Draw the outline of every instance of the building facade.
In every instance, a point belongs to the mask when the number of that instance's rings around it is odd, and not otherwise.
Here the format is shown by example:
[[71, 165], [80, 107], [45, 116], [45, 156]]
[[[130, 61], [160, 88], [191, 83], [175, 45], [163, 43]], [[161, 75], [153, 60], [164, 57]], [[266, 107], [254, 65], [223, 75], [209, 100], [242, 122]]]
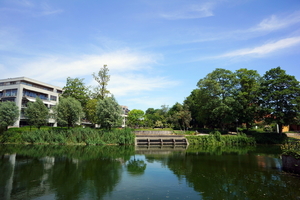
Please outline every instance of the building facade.
[[[15, 122], [14, 126], [18, 127], [27, 125], [26, 119], [24, 115], [24, 110], [26, 107], [28, 102], [34, 102], [38, 96], [42, 100], [46, 107], [50, 109], [59, 102], [59, 96], [62, 92], [62, 88], [48, 84], [32, 79], [24, 77], [18, 77], [16, 78], [0, 79], [0, 101], [11, 101], [15, 102], [19, 109], [20, 113], [19, 119]], [[56, 126], [55, 120], [49, 117], [48, 125], [52, 126]]]
[[121, 117], [122, 115], [122, 123], [121, 127], [123, 128], [127, 126], [126, 125], [128, 114], [130, 111], [127, 106], [125, 106], [121, 105], [122, 112]]

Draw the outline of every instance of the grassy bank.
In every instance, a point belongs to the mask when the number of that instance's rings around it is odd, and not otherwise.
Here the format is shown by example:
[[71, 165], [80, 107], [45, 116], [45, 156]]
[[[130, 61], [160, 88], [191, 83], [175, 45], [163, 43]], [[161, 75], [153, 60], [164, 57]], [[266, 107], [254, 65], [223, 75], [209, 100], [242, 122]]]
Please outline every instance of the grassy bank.
[[102, 129], [80, 128], [74, 128], [70, 129], [62, 128], [53, 128], [33, 129], [31, 130], [25, 127], [26, 128], [12, 128], [0, 135], [0, 143], [6, 143], [29, 144], [75, 144], [90, 145], [113, 144], [134, 144], [134, 140], [135, 136], [131, 130], [132, 129], [118, 129], [106, 130]]
[[211, 132], [209, 135], [199, 136], [189, 136], [185, 137], [188, 139], [189, 144], [194, 145], [255, 145], [256, 143], [255, 138], [251, 137], [246, 137], [248, 136], [244, 134], [232, 135], [221, 135], [221, 133], [217, 131], [213, 131], [215, 132]]

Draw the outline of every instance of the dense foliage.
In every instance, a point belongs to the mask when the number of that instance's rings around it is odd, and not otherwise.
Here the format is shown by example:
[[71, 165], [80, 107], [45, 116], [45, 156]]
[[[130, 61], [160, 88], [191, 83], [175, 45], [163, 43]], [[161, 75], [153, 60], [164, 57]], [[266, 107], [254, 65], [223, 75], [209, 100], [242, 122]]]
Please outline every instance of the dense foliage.
[[136, 109], [131, 110], [128, 114], [127, 120], [127, 124], [128, 126], [137, 128], [142, 126], [143, 125], [144, 115], [144, 111]]
[[38, 128], [47, 124], [49, 117], [49, 112], [48, 108], [44, 105], [43, 101], [39, 98], [38, 99], [37, 97], [35, 102], [29, 102], [27, 103], [27, 107], [25, 110], [25, 115], [27, 119], [28, 124], [31, 125], [35, 126]]
[[36, 129], [31, 131], [21, 128], [13, 128], [3, 133], [0, 137], [0, 143], [18, 143], [41, 144], [77, 144], [90, 145], [113, 144], [134, 144], [134, 140], [135, 136], [130, 129], [114, 129], [110, 130], [85, 128], [74, 128], [70, 129], [62, 128], [58, 128]]
[[193, 120], [192, 121], [193, 128], [204, 127], [224, 129], [230, 129], [245, 124], [248, 129], [259, 121], [264, 121], [268, 124], [276, 122], [279, 126], [279, 131], [281, 131], [283, 125], [288, 125], [294, 123], [299, 123], [300, 105], [300, 85], [294, 76], [288, 75], [279, 66], [266, 72], [264, 76], [260, 77], [258, 73], [254, 70], [241, 69], [234, 72], [223, 69], [216, 69], [198, 82], [198, 89], [193, 90], [190, 96], [186, 98], [184, 104], [189, 106]]
[[66, 86], [63, 87], [63, 90], [62, 97], [67, 98], [67, 97], [71, 97], [79, 101], [80, 102], [82, 107], [86, 107], [85, 106], [89, 98], [89, 87], [85, 86], [84, 82], [82, 81], [85, 79], [74, 78], [68, 77], [66, 82]]
[[8, 126], [10, 126], [14, 124], [18, 118], [19, 116], [19, 110], [15, 103], [15, 102], [6, 101], [4, 102], [0, 102], [0, 127], [4, 127], [5, 130], [7, 130]]
[[189, 136], [185, 137], [188, 139], [189, 144], [194, 145], [253, 145], [257, 143], [253, 137], [248, 137], [244, 134], [240, 134], [235, 136], [225, 135], [221, 135], [221, 133], [217, 131], [213, 131], [215, 132], [211, 132], [209, 135], [205, 136]]
[[292, 156], [297, 159], [300, 159], [300, 141], [291, 141], [293, 142], [288, 142], [282, 145], [281, 146], [281, 150], [282, 148], [283, 155], [288, 155]]
[[297, 122], [299, 120], [299, 116], [300, 94], [300, 87], [299, 83], [294, 76], [288, 75], [279, 67], [277, 67], [266, 72], [266, 73], [263, 77], [263, 79], [260, 90], [260, 104], [263, 110], [263, 114], [267, 122], [276, 122], [279, 126], [279, 131], [282, 132], [282, 126]]
[[122, 121], [121, 122], [122, 118], [121, 116], [122, 112], [121, 108], [113, 96], [109, 97], [105, 97], [104, 99], [99, 99], [96, 107], [97, 123], [103, 128], [110, 129], [113, 127], [120, 126]]
[[56, 119], [59, 126], [63, 126], [74, 127], [75, 124], [79, 122], [83, 115], [83, 112], [82, 107], [79, 101], [74, 98], [70, 97], [66, 97], [68, 98], [60, 98], [60, 100], [59, 104], [54, 107], [54, 116]]

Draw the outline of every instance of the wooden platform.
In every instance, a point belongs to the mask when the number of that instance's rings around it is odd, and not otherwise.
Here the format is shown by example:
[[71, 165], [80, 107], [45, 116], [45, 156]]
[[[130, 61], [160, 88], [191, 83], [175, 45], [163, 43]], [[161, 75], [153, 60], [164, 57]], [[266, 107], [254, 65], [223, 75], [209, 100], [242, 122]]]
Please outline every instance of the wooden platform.
[[170, 145], [188, 145], [188, 141], [187, 140], [184, 136], [172, 135], [136, 135], [135, 141], [135, 145], [137, 146], [146, 145], [150, 146], [154, 145], [156, 146], [161, 145], [159, 146]]

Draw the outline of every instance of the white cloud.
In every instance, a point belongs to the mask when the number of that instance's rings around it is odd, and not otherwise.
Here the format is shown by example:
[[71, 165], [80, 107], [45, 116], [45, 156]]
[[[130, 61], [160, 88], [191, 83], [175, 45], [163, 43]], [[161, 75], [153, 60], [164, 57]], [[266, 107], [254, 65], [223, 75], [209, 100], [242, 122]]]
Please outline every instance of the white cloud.
[[288, 27], [289, 26], [293, 25], [300, 22], [300, 12], [298, 11], [284, 17], [279, 17], [275, 15], [270, 16], [270, 17], [263, 20], [256, 26], [250, 29], [248, 30], [252, 32], [261, 31], [272, 31]]
[[276, 51], [294, 46], [299, 44], [300, 42], [300, 37], [290, 37], [292, 38], [287, 38], [274, 42], [262, 45], [258, 47], [243, 49], [241, 49], [227, 53], [215, 57], [227, 57], [246, 56], [252, 56], [250, 55], [257, 56], [262, 56], [273, 52]]
[[125, 104], [128, 105], [130, 110], [135, 109], [141, 109], [145, 111], [149, 108], [154, 108], [156, 109], [161, 107], [161, 105], [169, 105], [169, 106], [173, 105], [174, 101], [174, 99], [169, 98], [171, 97], [153, 96], [141, 96], [134, 98], [130, 98], [126, 100]]
[[[69, 76], [74, 77], [90, 75], [94, 72], [98, 72], [101, 67], [106, 63], [112, 72], [120, 72], [144, 70], [149, 68], [148, 65], [155, 63], [157, 58], [153, 55], [147, 55], [140, 53], [134, 53], [127, 50], [114, 51], [116, 52], [105, 53], [101, 55], [83, 55], [71, 57], [66, 57], [53, 55], [42, 57], [37, 58], [33, 61], [15, 61], [12, 65], [18, 66], [18, 70], [14, 72], [9, 72], [12, 74], [6, 74], [6, 76], [26, 76], [40, 80], [49, 81], [65, 78]], [[7, 68], [10, 66], [6, 66]]]
[[200, 28], [193, 31], [193, 34], [198, 35], [198, 38], [192, 40], [189, 38], [187, 39], [189, 40], [182, 43], [197, 43], [213, 41], [233, 39], [238, 40], [246, 40], [263, 36], [275, 31], [290, 27], [299, 23], [300, 23], [300, 11], [298, 11], [288, 15], [272, 15], [269, 17], [264, 19], [254, 26], [246, 29], [235, 30], [224, 32], [220, 31], [220, 32], [217, 31], [205, 33], [205, 31], [202, 31]]
[[147, 91], [152, 91], [164, 88], [171, 87], [178, 85], [178, 81], [175, 81], [169, 80], [165, 77], [159, 77], [157, 76], [155, 77], [144, 74], [119, 74], [117, 75], [112, 75], [110, 84], [110, 88], [109, 90], [114, 94], [118, 94], [118, 96], [122, 96], [130, 94], [132, 95], [136, 95]]
[[88, 77], [85, 81], [87, 85], [97, 85], [97, 83], [93, 80], [92, 75], [95, 71], [96, 74], [105, 63], [108, 67], [111, 78], [108, 89], [114, 94], [118, 94], [118, 96], [124, 96], [130, 94], [139, 94], [146, 91], [151, 91], [169, 87], [176, 85], [178, 81], [172, 81], [165, 77], [160, 76], [149, 66], [155, 64], [160, 57], [154, 55], [135, 52], [131, 52], [128, 50], [122, 50], [113, 52], [98, 55], [86, 55], [69, 58], [70, 57], [54, 56], [48, 56], [43, 58], [39, 58], [30, 62], [18, 59], [13, 60], [9, 65], [5, 64], [5, 69], [12, 68], [16, 65], [18, 69], [4, 71], [0, 76], [7, 77], [20, 77], [24, 76], [45, 82], [60, 86], [64, 86], [67, 77], [77, 78]]
[[211, 3], [204, 3], [206, 4], [196, 5], [192, 5], [181, 7], [172, 11], [168, 11], [160, 14], [160, 16], [166, 19], [172, 20], [183, 19], [189, 19], [202, 18], [206, 17], [213, 16], [212, 7], [213, 9], [213, 4]]

